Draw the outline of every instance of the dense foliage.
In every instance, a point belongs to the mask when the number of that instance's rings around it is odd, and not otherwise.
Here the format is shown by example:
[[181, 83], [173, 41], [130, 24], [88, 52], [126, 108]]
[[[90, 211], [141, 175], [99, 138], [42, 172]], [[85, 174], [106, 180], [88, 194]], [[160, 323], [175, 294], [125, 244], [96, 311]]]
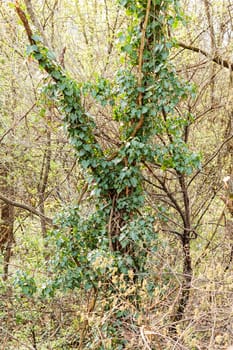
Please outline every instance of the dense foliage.
[[[54, 266], [59, 274], [59, 284], [71, 288], [83, 285], [87, 288], [97, 288], [104, 275], [108, 281], [115, 269], [126, 275], [127, 280], [129, 270], [137, 274], [144, 271], [148, 251], [156, 246], [156, 234], [153, 228], [154, 219], [143, 208], [142, 164], [146, 162], [159, 164], [162, 169], [172, 168], [182, 174], [191, 174], [193, 169], [199, 165], [199, 157], [189, 151], [182, 137], [183, 125], [188, 125], [192, 120], [189, 115], [180, 117], [175, 110], [177, 103], [191, 91], [191, 87], [178, 81], [174, 68], [169, 62], [169, 51], [173, 45], [167, 34], [167, 26], [171, 26], [179, 20], [178, 4], [174, 2], [151, 2], [146, 3], [122, 2], [133, 20], [126, 33], [120, 33], [121, 50], [128, 67], [117, 72], [115, 81], [108, 81], [98, 77], [96, 84], [87, 83], [80, 84], [71, 79], [55, 61], [55, 57], [43, 44], [37, 35], [31, 36], [32, 45], [28, 47], [27, 53], [32, 55], [53, 79], [46, 87], [46, 94], [58, 104], [60, 113], [64, 114], [64, 121], [72, 143], [76, 150], [79, 163], [85, 172], [92, 190], [93, 200], [96, 204], [94, 212], [83, 218], [79, 215], [79, 208], [74, 209], [71, 215], [66, 216], [62, 226], [71, 228], [68, 236], [58, 230], [56, 243], [58, 252]], [[119, 146], [113, 153], [110, 148], [103, 150], [95, 135], [96, 125], [92, 116], [87, 113], [82, 103], [82, 96], [89, 93], [101, 104], [110, 103], [114, 120], [121, 124], [120, 129]], [[167, 134], [170, 141], [165, 145], [152, 144], [152, 135]], [[106, 258], [109, 263], [106, 267]]]

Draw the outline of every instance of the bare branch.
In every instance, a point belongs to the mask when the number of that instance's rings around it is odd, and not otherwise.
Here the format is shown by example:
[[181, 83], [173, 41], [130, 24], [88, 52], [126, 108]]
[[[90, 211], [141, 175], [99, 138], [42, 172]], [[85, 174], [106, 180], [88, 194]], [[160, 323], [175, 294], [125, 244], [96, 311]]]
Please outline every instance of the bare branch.
[[205, 56], [209, 58], [210, 60], [223, 67], [231, 70], [232, 72], [233, 70], [233, 63], [229, 62], [221, 57], [221, 56], [216, 55], [213, 57], [210, 56], [212, 55], [202, 49], [199, 48], [191, 45], [188, 45], [182, 42], [178, 42], [178, 45], [183, 48], [189, 50], [193, 51], [194, 52], [200, 53]]
[[39, 32], [43, 39], [43, 41], [48, 48], [49, 46], [49, 44], [47, 38], [46, 38], [42, 27], [37, 17], [34, 12], [32, 5], [31, 0], [24, 0], [24, 1], [26, 5], [27, 11], [30, 16], [32, 22], [38, 32]]
[[52, 219], [46, 216], [45, 215], [34, 208], [25, 204], [17, 202], [14, 201], [6, 197], [1, 193], [0, 194], [0, 200], [1, 200], [6, 203], [15, 207], [17, 207], [25, 210], [28, 211], [33, 214], [39, 217], [44, 219], [45, 220], [51, 225], [53, 225], [52, 220]]
[[192, 182], [201, 171], [216, 157], [224, 146], [226, 144], [233, 138], [233, 134], [231, 135], [226, 139], [224, 141], [212, 155], [202, 166], [201, 169], [198, 170], [193, 176], [190, 181], [189, 180], [188, 187], [189, 187]]
[[8, 129], [5, 133], [0, 136], [0, 144], [6, 136], [12, 131], [13, 131], [15, 127], [19, 125], [22, 120], [26, 118], [31, 111], [32, 111], [36, 104], [35, 102], [26, 113], [21, 117], [17, 123], [18, 124], [16, 124]]

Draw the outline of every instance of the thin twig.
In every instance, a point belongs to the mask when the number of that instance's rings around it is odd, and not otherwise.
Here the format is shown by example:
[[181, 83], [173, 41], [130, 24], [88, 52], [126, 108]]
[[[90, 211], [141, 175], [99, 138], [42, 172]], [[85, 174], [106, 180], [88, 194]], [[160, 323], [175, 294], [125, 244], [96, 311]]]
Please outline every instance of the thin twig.
[[206, 245], [203, 250], [199, 257], [197, 259], [194, 265], [196, 267], [198, 266], [201, 261], [207, 254], [207, 249], [208, 249], [216, 234], [220, 223], [224, 216], [224, 211], [225, 213], [226, 204], [223, 209], [216, 225], [215, 229], [212, 234]]
[[144, 333], [144, 326], [140, 327], [140, 332], [143, 342], [146, 347], [146, 349], [151, 350], [152, 350], [150, 346], [149, 345]]
[[110, 251], [114, 251], [113, 246], [112, 239], [111, 230], [112, 224], [113, 212], [114, 214], [115, 199], [116, 199], [114, 195], [112, 202], [112, 207], [110, 213], [109, 221], [108, 226], [108, 231], [109, 247]]
[[21, 121], [27, 117], [28, 115], [33, 109], [36, 105], [36, 103], [34, 103], [26, 113], [21, 117], [20, 118], [16, 124], [8, 129], [0, 138], [0, 144], [6, 136], [12, 131], [13, 131], [15, 127], [19, 125]]
[[212, 155], [202, 166], [201, 169], [198, 170], [191, 179], [188, 184], [187, 187], [189, 187], [192, 182], [201, 171], [216, 157], [219, 153], [226, 143], [227, 143], [233, 138], [233, 134], [231, 134], [228, 138], [224, 140], [224, 141]]
[[0, 329], [8, 335], [13, 339], [23, 346], [23, 347], [28, 349], [31, 350], [35, 350], [34, 347], [32, 347], [24, 343], [17, 338], [12, 335], [12, 332], [8, 332], [7, 330], [0, 326]]

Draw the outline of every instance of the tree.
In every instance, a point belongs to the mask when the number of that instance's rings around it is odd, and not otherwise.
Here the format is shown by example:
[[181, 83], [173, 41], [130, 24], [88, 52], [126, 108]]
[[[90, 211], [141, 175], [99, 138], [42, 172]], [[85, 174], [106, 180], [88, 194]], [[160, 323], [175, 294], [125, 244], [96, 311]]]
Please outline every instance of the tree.
[[[190, 223], [189, 202], [185, 179], [199, 164], [199, 156], [189, 151], [185, 143], [187, 135], [182, 136], [182, 130], [187, 128], [191, 120], [189, 115], [179, 116], [174, 115], [177, 103], [187, 95], [188, 91], [192, 91], [192, 87], [183, 85], [177, 78], [173, 68], [167, 61], [172, 42], [168, 40], [167, 26], [171, 27], [178, 17], [175, 13], [178, 8], [177, 2], [158, 3], [148, 0], [147, 4], [128, 1], [122, 2], [135, 23], [130, 26], [126, 35], [122, 35], [122, 47], [128, 67], [118, 72], [116, 82], [111, 82], [99, 77], [96, 84], [79, 84], [69, 77], [59, 65], [52, 54], [43, 44], [40, 38], [33, 34], [24, 12], [16, 4], [16, 10], [24, 25], [31, 45], [28, 50], [53, 80], [46, 88], [47, 95], [58, 103], [61, 112], [65, 114], [65, 121], [72, 143], [76, 149], [79, 162], [89, 178], [89, 184], [94, 186], [94, 193], [97, 200], [95, 210], [87, 219], [80, 217], [76, 209], [67, 222], [73, 229], [67, 245], [59, 246], [63, 251], [56, 266], [60, 271], [68, 255], [73, 257], [72, 269], [76, 272], [70, 278], [70, 270], [63, 275], [63, 279], [59, 276], [60, 281], [73, 287], [82, 283], [88, 288], [92, 286], [97, 291], [99, 281], [103, 278], [103, 273], [109, 279], [115, 267], [128, 281], [131, 270], [137, 281], [139, 275], [144, 272], [148, 253], [156, 243], [156, 237], [153, 227], [154, 219], [143, 210], [143, 181], [142, 164], [152, 172], [150, 166], [156, 165], [163, 169], [174, 169], [182, 191], [185, 208], [183, 212], [175, 201], [175, 205], [183, 220], [184, 230], [180, 235], [183, 247], [184, 259], [184, 280], [176, 320], [181, 318], [188, 300], [192, 273], [190, 254], [190, 242], [193, 232]], [[84, 110], [82, 99], [88, 92], [102, 105], [109, 103], [113, 107], [112, 111], [114, 120], [123, 124], [119, 130], [120, 136], [114, 151], [110, 148], [105, 149], [98, 139], [95, 120]], [[107, 267], [98, 264], [100, 257], [105, 262], [106, 256], [112, 263]], [[161, 140], [160, 144], [154, 145], [151, 141], [154, 134]]]

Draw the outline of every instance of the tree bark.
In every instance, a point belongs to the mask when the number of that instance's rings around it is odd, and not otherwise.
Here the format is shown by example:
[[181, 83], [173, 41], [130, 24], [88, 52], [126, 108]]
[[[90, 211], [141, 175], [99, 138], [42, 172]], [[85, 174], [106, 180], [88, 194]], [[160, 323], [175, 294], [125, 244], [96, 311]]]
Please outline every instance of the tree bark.
[[[1, 217], [0, 226], [0, 250], [2, 251], [4, 260], [3, 265], [3, 274], [2, 278], [5, 282], [8, 278], [8, 274], [10, 258], [12, 254], [12, 248], [14, 240], [14, 207], [9, 203], [1, 201], [0, 204], [0, 213]], [[12, 195], [14, 191], [13, 190], [13, 185], [7, 181], [10, 173], [10, 168], [9, 164], [0, 164], [0, 190], [7, 195]]]
[[181, 238], [183, 253], [183, 278], [181, 286], [181, 293], [180, 297], [178, 301], [178, 305], [173, 321], [176, 322], [182, 320], [185, 310], [189, 300], [191, 285], [192, 278], [193, 274], [192, 265], [192, 261], [190, 251], [191, 251], [190, 246], [192, 232], [191, 228], [190, 207], [188, 191], [187, 185], [185, 181], [185, 176], [178, 173], [181, 190], [183, 195], [184, 209], [184, 230]]

